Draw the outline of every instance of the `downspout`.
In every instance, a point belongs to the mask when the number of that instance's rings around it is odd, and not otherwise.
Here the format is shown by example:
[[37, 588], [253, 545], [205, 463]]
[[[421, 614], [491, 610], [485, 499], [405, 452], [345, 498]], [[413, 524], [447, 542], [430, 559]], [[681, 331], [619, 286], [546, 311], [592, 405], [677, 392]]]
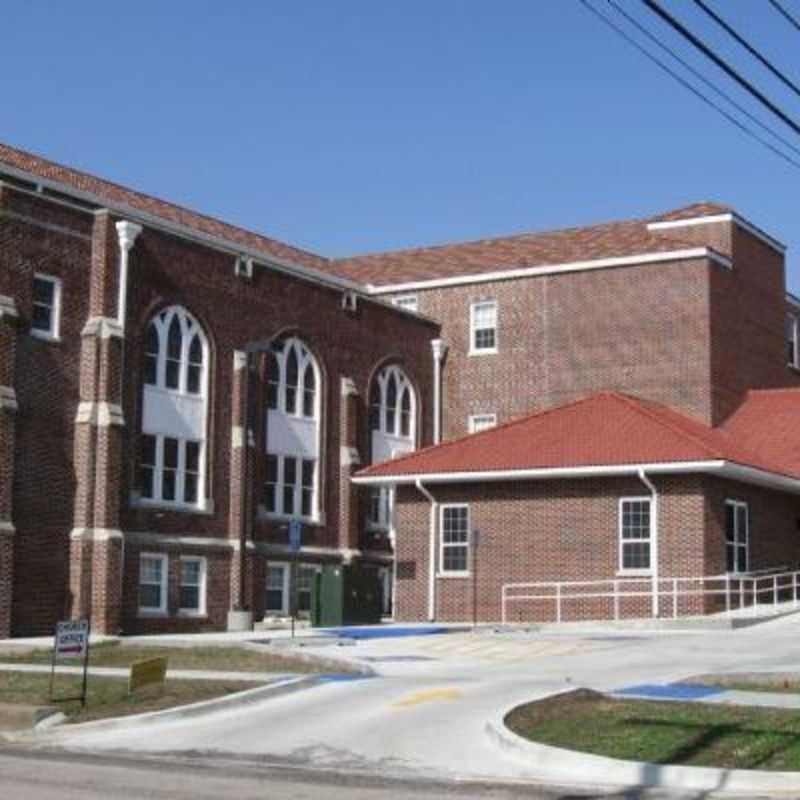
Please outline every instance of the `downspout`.
[[437, 506], [436, 500], [432, 495], [423, 485], [420, 479], [416, 479], [415, 485], [418, 490], [431, 504], [430, 510], [429, 531], [429, 575], [428, 598], [428, 620], [432, 622], [435, 620], [436, 560], [436, 528]]
[[433, 402], [434, 406], [433, 427], [433, 444], [439, 444], [441, 440], [442, 414], [441, 389], [442, 378], [441, 367], [447, 348], [442, 339], [433, 339], [431, 343], [434, 366]]
[[638, 477], [651, 493], [651, 562], [652, 584], [652, 616], [657, 619], [659, 615], [659, 549], [658, 522], [659, 518], [658, 507], [658, 493], [655, 486], [648, 477], [643, 469], [638, 469]]

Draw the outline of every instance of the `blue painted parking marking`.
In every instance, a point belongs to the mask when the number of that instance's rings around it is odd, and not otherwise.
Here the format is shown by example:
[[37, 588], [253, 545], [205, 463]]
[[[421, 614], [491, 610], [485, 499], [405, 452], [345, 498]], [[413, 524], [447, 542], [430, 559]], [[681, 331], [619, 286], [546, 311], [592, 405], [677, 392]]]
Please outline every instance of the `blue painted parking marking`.
[[436, 635], [448, 633], [456, 629], [438, 626], [404, 627], [400, 626], [390, 627], [348, 627], [320, 629], [320, 632], [344, 638], [358, 640], [364, 640], [386, 638], [396, 638], [414, 636]]
[[725, 689], [718, 687], [690, 684], [670, 684], [662, 685], [644, 684], [624, 688], [613, 693], [618, 696], [628, 696], [657, 699], [678, 700], [685, 700], [689, 701], [700, 700], [723, 693]]

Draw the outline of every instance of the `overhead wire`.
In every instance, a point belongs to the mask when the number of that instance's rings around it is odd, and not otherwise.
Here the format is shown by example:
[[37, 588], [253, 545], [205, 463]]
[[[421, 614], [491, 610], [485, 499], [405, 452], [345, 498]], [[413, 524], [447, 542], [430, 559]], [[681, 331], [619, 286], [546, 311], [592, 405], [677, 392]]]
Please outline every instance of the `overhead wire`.
[[775, 10], [785, 18], [791, 25], [800, 30], [800, 21], [784, 8], [781, 3], [776, 0], [768, 0]]
[[778, 79], [800, 98], [800, 87], [790, 79], [760, 52], [745, 39], [728, 23], [702, 0], [694, 0], [695, 4], [719, 26], [744, 48]]
[[694, 86], [656, 56], [652, 54], [612, 20], [596, 8], [587, 0], [580, 0], [583, 6], [634, 47], [649, 60], [655, 64], [703, 102], [725, 118], [738, 129], [796, 168], [800, 169], [800, 163], [752, 130]]
[[800, 157], [800, 148], [792, 144], [789, 140], [765, 123], [712, 81], [662, 41], [623, 8], [614, 0], [607, 0], [608, 4], [641, 33], [680, 64], [696, 78], [719, 96], [726, 100], [730, 104], [740, 113], [795, 153]]
[[800, 134], [800, 125], [732, 67], [684, 25], [653, 0], [641, 0], [642, 3], [669, 25], [727, 74], [796, 133]]

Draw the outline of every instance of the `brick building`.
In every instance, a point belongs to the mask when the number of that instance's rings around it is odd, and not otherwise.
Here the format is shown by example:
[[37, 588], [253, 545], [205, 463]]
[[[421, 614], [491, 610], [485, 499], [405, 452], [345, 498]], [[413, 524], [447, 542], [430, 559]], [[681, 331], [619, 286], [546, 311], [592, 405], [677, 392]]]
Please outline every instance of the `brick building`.
[[[663, 569], [694, 575], [723, 569], [727, 498], [747, 504], [754, 521], [733, 512], [746, 546], [745, 570], [796, 563], [792, 452], [761, 452], [762, 414], [780, 414], [785, 435], [793, 433], [795, 392], [753, 392], [799, 385], [798, 302], [785, 295], [783, 246], [727, 208], [706, 203], [649, 219], [339, 260], [327, 259], [8, 147], [0, 146], [0, 636], [49, 632], [58, 617], [91, 614], [96, 630], [133, 632], [222, 628], [237, 614], [286, 614], [288, 603], [288, 520], [304, 521], [299, 578], [301, 605], [308, 602], [312, 571], [323, 562], [359, 562], [376, 568], [385, 580], [387, 611], [395, 585], [400, 619], [463, 618], [478, 598], [481, 618], [495, 619], [500, 585], [509, 575], [544, 580], [615, 575], [613, 553], [638, 549], [619, 545], [620, 497], [649, 497], [638, 473], [584, 476], [586, 453], [576, 451], [558, 468], [580, 471], [561, 480], [463, 481], [464, 462], [446, 470], [432, 509], [428, 484], [408, 485], [407, 465], [461, 449], [458, 436], [540, 410], [612, 404], [624, 427], [641, 414], [672, 419], [684, 436], [669, 447], [716, 446], [727, 464], [733, 446], [746, 467], [782, 477], [782, 484], [740, 482], [730, 492], [731, 472], [667, 473], [652, 478], [661, 505], [647, 508], [647, 524], [661, 523]], [[481, 553], [490, 553], [474, 596], [467, 591], [469, 567], [453, 578], [437, 568], [444, 536], [459, 564], [472, 556], [457, 541], [475, 525], [488, 532]], [[552, 434], [536, 425], [524, 469], [538, 469], [539, 437]], [[470, 508], [448, 512], [445, 533], [441, 505], [444, 499]], [[465, 442], [483, 441], [510, 429], [502, 426]], [[446, 439], [442, 450], [411, 451]], [[761, 532], [760, 520], [770, 520], [771, 539]], [[636, 455], [650, 465], [652, 451]]]

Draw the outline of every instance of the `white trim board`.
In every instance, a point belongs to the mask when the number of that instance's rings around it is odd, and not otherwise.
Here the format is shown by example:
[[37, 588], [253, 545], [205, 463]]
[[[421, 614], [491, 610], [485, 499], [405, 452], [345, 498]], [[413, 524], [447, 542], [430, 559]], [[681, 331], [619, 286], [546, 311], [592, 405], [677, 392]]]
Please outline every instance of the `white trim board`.
[[655, 253], [644, 253], [631, 256], [606, 258], [487, 272], [443, 278], [436, 278], [396, 284], [379, 285], [367, 284], [366, 289], [371, 296], [416, 290], [481, 283], [519, 278], [616, 267], [635, 266], [646, 264], [703, 258], [707, 258], [730, 270], [733, 265], [731, 259], [708, 247], [698, 247]]
[[685, 462], [660, 462], [637, 464], [582, 466], [558, 468], [535, 468], [512, 470], [492, 470], [468, 472], [419, 473], [395, 476], [355, 477], [351, 479], [354, 484], [379, 486], [386, 485], [415, 485], [418, 481], [424, 484], [454, 484], [509, 481], [605, 477], [638, 476], [642, 471], [646, 474], [659, 475], [703, 473], [748, 483], [800, 494], [800, 479], [720, 459]]
[[678, 220], [671, 220], [652, 222], [647, 225], [648, 230], [664, 230], [725, 222], [734, 222], [743, 229], [777, 251], [781, 254], [785, 253], [787, 246], [734, 212], [728, 212], [720, 214], [701, 216]]

